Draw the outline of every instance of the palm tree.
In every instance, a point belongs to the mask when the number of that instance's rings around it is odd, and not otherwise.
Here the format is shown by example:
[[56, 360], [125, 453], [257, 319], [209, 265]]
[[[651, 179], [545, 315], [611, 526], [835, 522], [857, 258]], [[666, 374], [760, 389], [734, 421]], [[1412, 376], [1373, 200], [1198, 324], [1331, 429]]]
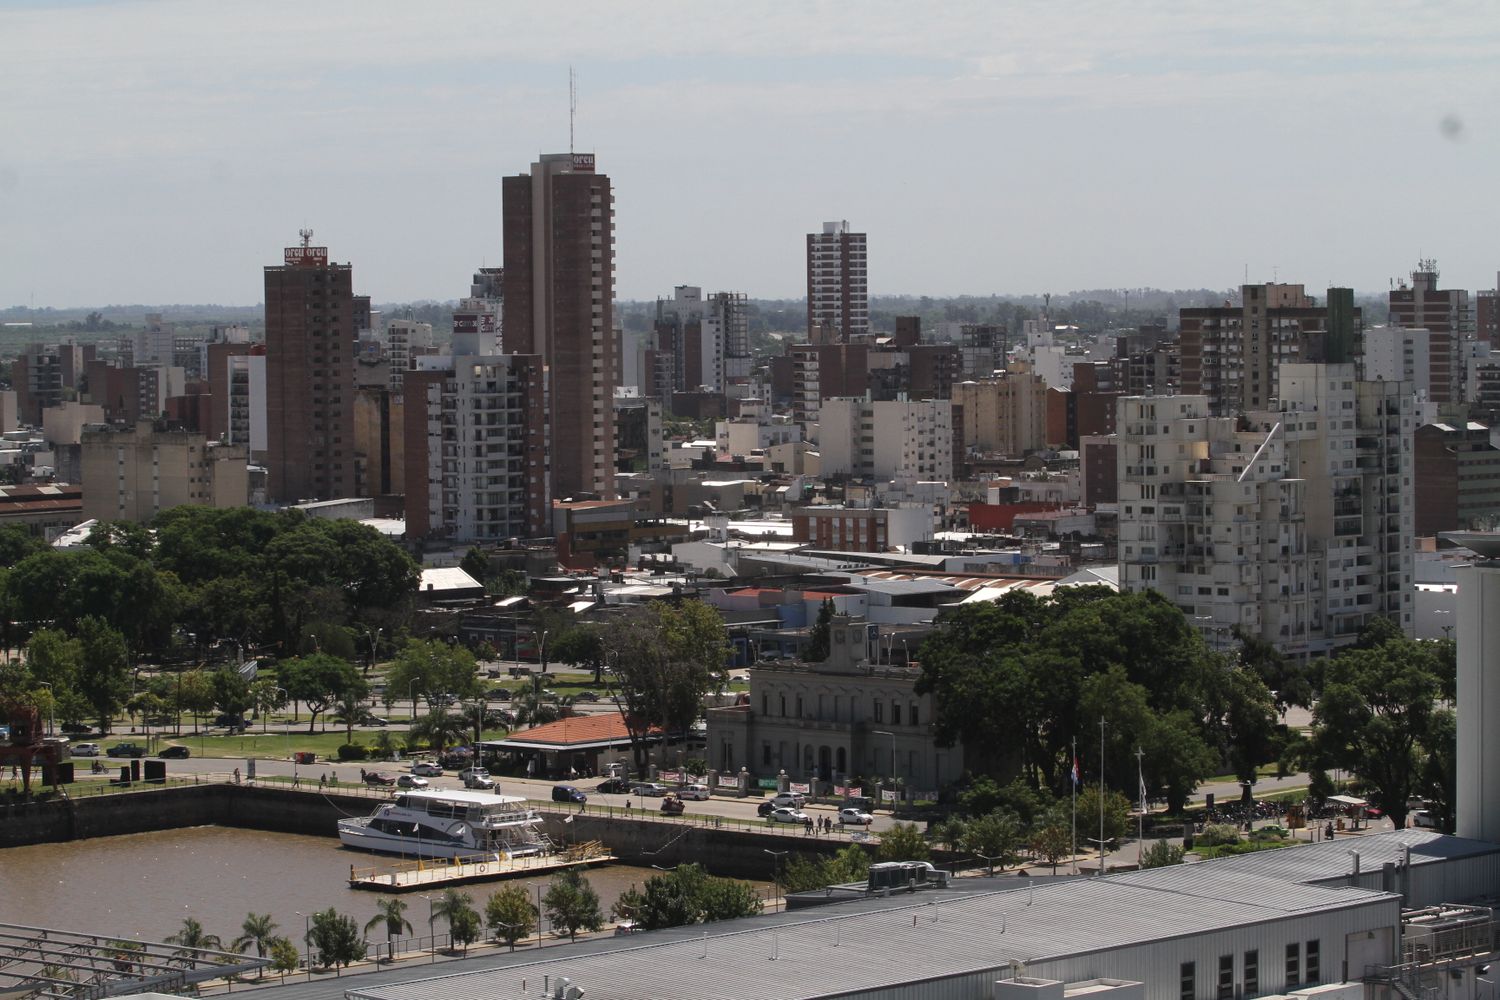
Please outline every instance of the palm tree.
[[182, 928], [175, 934], [164, 939], [166, 943], [174, 944], [179, 946], [176, 954], [187, 959], [189, 967], [195, 967], [196, 963], [193, 957], [196, 950], [222, 950], [222, 942], [218, 936], [206, 933], [201, 923], [194, 918], [188, 917], [183, 920]]
[[[444, 919], [448, 922], [450, 937], [450, 945], [460, 938], [466, 937], [463, 930], [478, 922], [478, 914], [472, 905], [472, 895], [451, 888], [446, 890], [433, 907], [433, 915]], [[466, 949], [470, 936], [464, 943]]]
[[[250, 911], [242, 924], [242, 933], [230, 945], [231, 949], [238, 952], [244, 952], [253, 944], [258, 958], [265, 959], [268, 955], [277, 925], [272, 919], [270, 914], [257, 914]], [[263, 974], [263, 967], [258, 973], [258, 977]]]
[[384, 924], [388, 938], [388, 950], [390, 960], [394, 961], [394, 937], [404, 933], [409, 934], [413, 933], [413, 927], [404, 915], [407, 905], [404, 901], [396, 897], [383, 898], [377, 902], [377, 913], [363, 928], [366, 934]]
[[533, 675], [530, 685], [515, 701], [514, 706], [516, 728], [523, 728], [540, 725], [556, 721], [566, 714], [558, 705], [555, 697], [544, 694], [542, 675]]
[[463, 740], [467, 733], [467, 720], [461, 716], [440, 710], [434, 710], [420, 719], [410, 727], [408, 740], [409, 744], [425, 742], [435, 751], [440, 753], [449, 745]]
[[353, 726], [364, 718], [368, 714], [363, 705], [363, 699], [352, 691], [346, 691], [338, 696], [334, 703], [335, 711], [334, 720], [346, 725], [346, 743], [353, 743]]

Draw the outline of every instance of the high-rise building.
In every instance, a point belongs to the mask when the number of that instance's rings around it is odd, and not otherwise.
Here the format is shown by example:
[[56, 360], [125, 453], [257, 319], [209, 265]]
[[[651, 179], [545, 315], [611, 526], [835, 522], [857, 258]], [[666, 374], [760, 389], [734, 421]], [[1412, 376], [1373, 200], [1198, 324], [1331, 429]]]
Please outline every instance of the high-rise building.
[[354, 408], [355, 376], [355, 330], [351, 265], [329, 263], [327, 248], [310, 246], [311, 231], [304, 231], [302, 245], [285, 249], [283, 265], [265, 267], [267, 456], [268, 494], [274, 501], [327, 500], [351, 496], [355, 477]]
[[389, 371], [389, 385], [392, 392], [400, 394], [404, 374], [413, 367], [412, 358], [432, 347], [432, 325], [411, 319], [400, 319], [392, 318], [386, 323], [386, 355]]
[[1243, 285], [1240, 303], [1180, 310], [1181, 392], [1187, 395], [1205, 395], [1214, 416], [1267, 408], [1277, 396], [1280, 365], [1296, 362], [1324, 362], [1341, 363], [1353, 360], [1362, 326], [1362, 312], [1354, 307], [1351, 289], [1328, 289], [1328, 304], [1318, 306], [1299, 284]]
[[1408, 383], [1356, 381], [1354, 365], [1290, 364], [1281, 367], [1278, 409], [1214, 416], [1208, 396], [1122, 397], [1117, 422], [1120, 585], [1127, 590], [1155, 589], [1177, 605], [1211, 644], [1227, 649], [1236, 628], [1272, 643], [1291, 656], [1317, 655], [1351, 642], [1374, 616], [1388, 617], [1410, 635], [1412, 628], [1412, 397]]
[[721, 291], [710, 296], [705, 304], [705, 324], [715, 331], [714, 335], [722, 347], [723, 362], [720, 377], [720, 386], [747, 383], [754, 365], [749, 345], [747, 296], [740, 292]]
[[116, 428], [84, 431], [81, 438], [84, 517], [102, 520], [148, 522], [162, 511], [183, 504], [222, 507], [242, 506], [248, 501], [247, 449], [243, 446], [212, 443], [200, 434], [183, 431], [159, 431], [146, 421], [130, 429]]
[[1500, 275], [1497, 275], [1497, 288], [1479, 291], [1476, 298], [1476, 338], [1487, 343], [1490, 349], [1500, 349]]
[[593, 154], [544, 154], [528, 173], [504, 178], [502, 191], [504, 252], [503, 295], [505, 314], [503, 341], [506, 354], [540, 355], [549, 372], [553, 496], [565, 498], [587, 493], [613, 496], [615, 444], [613, 397], [618, 371], [612, 307], [614, 270], [613, 199], [609, 176], [596, 172]]
[[1435, 260], [1423, 259], [1411, 274], [1411, 284], [1402, 283], [1389, 292], [1390, 324], [1405, 328], [1429, 331], [1427, 383], [1418, 382], [1417, 389], [1426, 389], [1430, 399], [1439, 405], [1457, 403], [1463, 401], [1465, 344], [1475, 337], [1475, 318], [1468, 291], [1459, 289], [1438, 289], [1439, 273]]
[[850, 232], [848, 221], [832, 221], [823, 223], [822, 233], [809, 233], [806, 238], [807, 268], [807, 316], [809, 339], [814, 343], [846, 342], [869, 333], [869, 305], [866, 234]]
[[1458, 426], [1436, 423], [1417, 427], [1413, 438], [1415, 493], [1415, 533], [1420, 537], [1433, 536], [1440, 532], [1482, 527], [1500, 515], [1500, 451], [1490, 440], [1490, 427], [1473, 421]]
[[953, 387], [953, 401], [962, 408], [961, 447], [974, 453], [1020, 458], [1045, 446], [1047, 387], [1040, 377], [1030, 373], [1002, 373], [994, 377], [959, 383]]

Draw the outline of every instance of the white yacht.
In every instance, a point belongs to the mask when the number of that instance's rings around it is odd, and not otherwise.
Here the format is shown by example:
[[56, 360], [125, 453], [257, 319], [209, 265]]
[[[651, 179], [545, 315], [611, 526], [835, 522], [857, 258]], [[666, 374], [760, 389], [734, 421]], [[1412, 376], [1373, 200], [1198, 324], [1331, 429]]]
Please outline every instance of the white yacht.
[[553, 847], [541, 829], [541, 820], [523, 798], [469, 790], [430, 789], [401, 791], [393, 800], [380, 805], [370, 816], [338, 820], [339, 839], [346, 846], [374, 852], [426, 858], [450, 858], [486, 856], [496, 859], [550, 853]]

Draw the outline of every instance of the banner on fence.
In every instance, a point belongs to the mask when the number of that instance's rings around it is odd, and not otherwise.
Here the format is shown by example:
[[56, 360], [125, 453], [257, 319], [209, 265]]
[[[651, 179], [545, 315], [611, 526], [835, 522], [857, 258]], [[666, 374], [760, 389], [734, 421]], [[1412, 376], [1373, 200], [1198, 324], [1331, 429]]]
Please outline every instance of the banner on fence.
[[805, 783], [791, 782], [789, 785], [790, 791], [795, 794], [810, 794], [811, 790], [811, 783]]
[[778, 789], [779, 785], [778, 779], [774, 778], [759, 778], [756, 783], [758, 788], [765, 790], [773, 790]]
[[659, 780], [663, 782], [668, 782], [675, 783], [681, 780], [679, 772], [675, 771], [660, 771], [658, 775]]
[[861, 786], [844, 786], [834, 785], [834, 793], [836, 796], [849, 797], [856, 797], [863, 795], [863, 790]]
[[895, 802], [895, 790], [881, 789], [879, 792], [879, 799], [883, 802]]
[[737, 776], [720, 776], [717, 783], [718, 787], [725, 788], [738, 788], [739, 783]]

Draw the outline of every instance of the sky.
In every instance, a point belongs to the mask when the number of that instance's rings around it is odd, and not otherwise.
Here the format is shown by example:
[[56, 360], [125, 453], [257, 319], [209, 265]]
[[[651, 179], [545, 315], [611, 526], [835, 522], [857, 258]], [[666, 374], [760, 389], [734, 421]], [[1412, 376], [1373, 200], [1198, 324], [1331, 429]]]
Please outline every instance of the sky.
[[595, 154], [616, 195], [616, 297], [649, 300], [682, 283], [770, 298], [805, 295], [804, 234], [840, 218], [868, 235], [871, 294], [1024, 294], [1094, 288], [1225, 288], [1270, 279], [1379, 292], [1425, 257], [1438, 260], [1444, 286], [1493, 289], [1500, 264], [1500, 200], [1492, 197], [1500, 151], [1500, 16], [1491, 0], [1468, 2], [943, 2], [436, 2], [0, 2], [0, 307], [168, 303], [254, 304], [263, 300], [262, 272], [307, 226], [377, 302], [460, 298], [475, 267], [502, 262], [500, 179], [569, 144], [569, 67], [578, 75], [574, 148]]

